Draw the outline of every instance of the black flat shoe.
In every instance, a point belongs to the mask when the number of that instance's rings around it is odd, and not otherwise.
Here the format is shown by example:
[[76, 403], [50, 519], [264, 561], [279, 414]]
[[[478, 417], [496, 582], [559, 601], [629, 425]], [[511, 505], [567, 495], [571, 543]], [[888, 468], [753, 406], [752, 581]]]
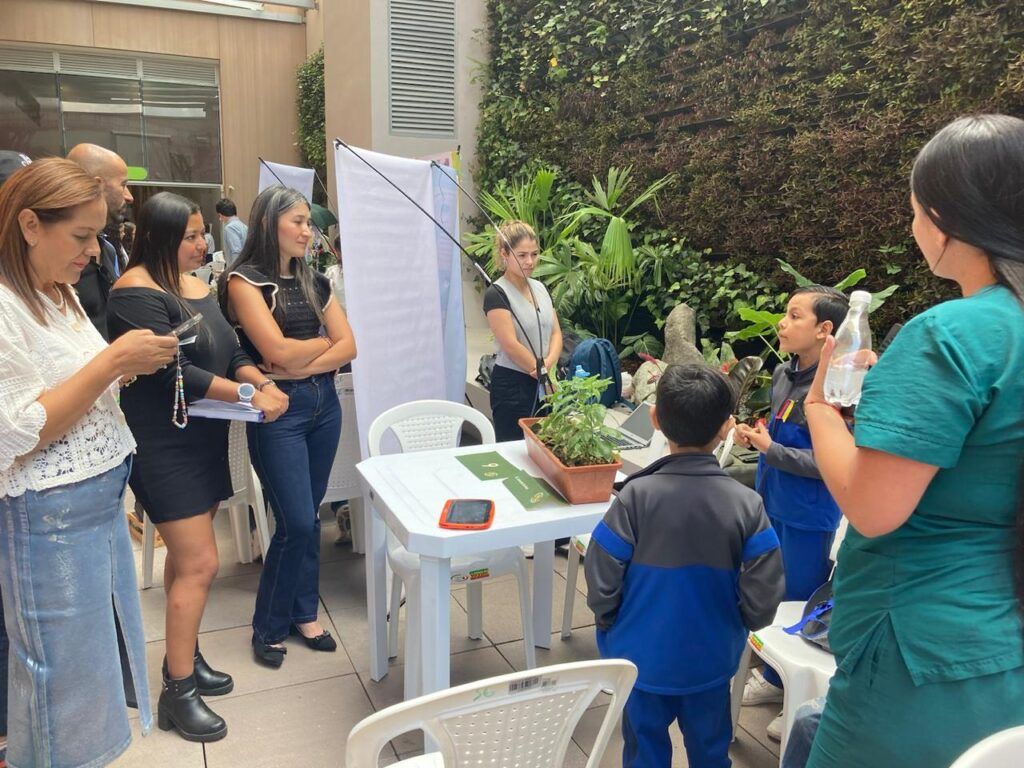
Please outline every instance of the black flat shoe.
[[287, 652], [287, 648], [280, 646], [269, 645], [255, 639], [253, 639], [252, 644], [254, 655], [258, 662], [272, 668], [278, 668], [282, 665], [284, 656]]
[[333, 652], [337, 651], [337, 644], [335, 640], [327, 630], [316, 636], [311, 638], [303, 635], [296, 625], [291, 625], [290, 634], [300, 636], [308, 647], [316, 651]]

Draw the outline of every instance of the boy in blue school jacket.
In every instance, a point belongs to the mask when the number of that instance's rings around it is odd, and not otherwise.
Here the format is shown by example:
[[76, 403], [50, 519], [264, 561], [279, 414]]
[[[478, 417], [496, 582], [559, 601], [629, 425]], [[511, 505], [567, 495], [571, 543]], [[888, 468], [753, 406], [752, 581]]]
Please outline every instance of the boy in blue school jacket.
[[[779, 349], [791, 355], [790, 361], [776, 367], [772, 380], [772, 416], [768, 425], [751, 428], [741, 424], [737, 429], [736, 440], [760, 451], [756, 486], [761, 494], [771, 522], [779, 537], [785, 571], [787, 601], [805, 601], [828, 579], [831, 567], [830, 552], [841, 513], [822, 480], [814, 458], [803, 403], [815, 374], [825, 340], [838, 329], [848, 312], [848, 299], [842, 292], [825, 286], [813, 285], [798, 289], [791, 294], [786, 313], [779, 325]], [[782, 701], [781, 679], [767, 666], [763, 675], [755, 670], [746, 686], [743, 699], [745, 705]], [[781, 715], [768, 726], [768, 735], [777, 740], [781, 737]]]
[[691, 768], [729, 768], [728, 748], [731, 740], [730, 681], [736, 671], [748, 632], [768, 625], [785, 591], [778, 540], [757, 494], [726, 475], [711, 452], [732, 427], [733, 390], [723, 375], [703, 366], [670, 366], [660, 379], [652, 419], [668, 440], [671, 453], [617, 485], [617, 494], [602, 522], [595, 529], [585, 561], [588, 602], [596, 617], [598, 648], [603, 658], [628, 658], [639, 668], [638, 680], [624, 708], [624, 768], [669, 768], [672, 754], [669, 727], [678, 720]]

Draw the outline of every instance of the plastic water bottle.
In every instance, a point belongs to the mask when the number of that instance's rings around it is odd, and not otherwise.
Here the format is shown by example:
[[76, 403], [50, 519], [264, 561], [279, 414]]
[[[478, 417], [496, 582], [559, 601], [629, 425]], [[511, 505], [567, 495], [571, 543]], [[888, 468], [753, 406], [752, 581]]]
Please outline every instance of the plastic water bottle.
[[864, 379], [869, 368], [872, 341], [868, 318], [872, 295], [865, 291], [855, 291], [851, 294], [848, 314], [836, 334], [836, 343], [826, 375], [824, 387], [825, 398], [831, 404], [843, 407], [853, 406], [859, 403]]

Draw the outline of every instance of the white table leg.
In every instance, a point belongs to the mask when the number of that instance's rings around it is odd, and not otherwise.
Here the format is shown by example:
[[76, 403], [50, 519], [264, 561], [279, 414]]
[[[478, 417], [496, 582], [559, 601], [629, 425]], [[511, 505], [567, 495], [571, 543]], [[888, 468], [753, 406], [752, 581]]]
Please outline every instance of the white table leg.
[[370, 651], [370, 675], [372, 680], [379, 681], [385, 677], [388, 671], [387, 627], [386, 530], [385, 523], [376, 510], [372, 501], [368, 499], [365, 505], [364, 530], [364, 539], [366, 578], [366, 592], [368, 616], [368, 628]]
[[419, 609], [421, 666], [420, 675], [422, 682], [420, 695], [447, 689], [450, 683], [450, 559], [420, 556], [420, 600]]
[[533, 573], [533, 608], [534, 642], [535, 646], [548, 649], [551, 645], [552, 609], [554, 541], [548, 541], [534, 544]]

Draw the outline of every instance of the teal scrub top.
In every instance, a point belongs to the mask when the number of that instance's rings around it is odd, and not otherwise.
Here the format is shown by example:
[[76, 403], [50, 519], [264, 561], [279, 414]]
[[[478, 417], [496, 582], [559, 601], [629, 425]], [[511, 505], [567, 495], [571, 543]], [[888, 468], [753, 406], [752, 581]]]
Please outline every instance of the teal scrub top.
[[1024, 448], [1024, 308], [1008, 288], [996, 284], [967, 297], [940, 304], [908, 322], [866, 378], [855, 429], [857, 445], [940, 467], [910, 518], [894, 532], [877, 538], [863, 537], [851, 526], [840, 552], [835, 582], [835, 605], [829, 639], [840, 661], [886, 617], [891, 621], [903, 659], [915, 684], [966, 679], [1024, 666], [1024, 634], [1013, 587], [1014, 526]]

